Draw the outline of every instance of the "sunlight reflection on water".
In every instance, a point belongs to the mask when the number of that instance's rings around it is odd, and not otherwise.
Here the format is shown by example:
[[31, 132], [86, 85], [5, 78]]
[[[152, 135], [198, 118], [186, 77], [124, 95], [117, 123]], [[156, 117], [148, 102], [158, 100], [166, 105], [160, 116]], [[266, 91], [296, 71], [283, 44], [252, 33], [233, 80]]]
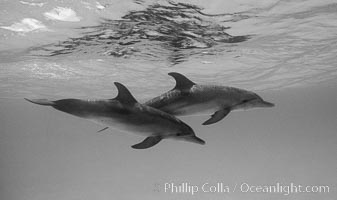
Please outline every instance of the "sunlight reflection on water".
[[[203, 4], [197, 5], [162, 1], [158, 3], [127, 2], [116, 7], [100, 2], [100, 8], [96, 8], [97, 2], [78, 6], [75, 1], [67, 4], [53, 2], [48, 7], [14, 3], [10, 5], [14, 8], [29, 6], [38, 13], [43, 13], [59, 6], [72, 8], [72, 15], [84, 19], [79, 22], [59, 22], [55, 19], [36, 18], [53, 31], [43, 32], [16, 33], [12, 30], [0, 29], [1, 38], [0, 42], [1, 74], [1, 97], [20, 97], [24, 95], [71, 96], [106, 95], [110, 97], [114, 89], [112, 82], [117, 81], [125, 83], [142, 98], [147, 98], [160, 91], [170, 88], [175, 83], [167, 76], [168, 72], [177, 71], [185, 74], [197, 82], [236, 86], [256, 90], [266, 90], [314, 84], [336, 84], [337, 70], [336, 66], [337, 42], [337, 27], [334, 22], [336, 18], [336, 4], [325, 1], [307, 1], [305, 5], [301, 1], [285, 2], [281, 1], [263, 2], [254, 5], [244, 1], [239, 5], [234, 3], [227, 8], [226, 12], [220, 13], [218, 7]], [[13, 14], [8, 17], [17, 19], [0, 21], [2, 26], [15, 24], [21, 16]], [[107, 13], [115, 12], [116, 8], [120, 9], [114, 18]], [[1, 9], [0, 14], [4, 15], [8, 12]], [[131, 6], [129, 10], [119, 8]], [[102, 21], [100, 17], [111, 17]], [[235, 44], [231, 40], [238, 36]], [[33, 17], [26, 14], [23, 18]], [[82, 14], [88, 10], [88, 16]], [[121, 10], [126, 11], [122, 15]]]

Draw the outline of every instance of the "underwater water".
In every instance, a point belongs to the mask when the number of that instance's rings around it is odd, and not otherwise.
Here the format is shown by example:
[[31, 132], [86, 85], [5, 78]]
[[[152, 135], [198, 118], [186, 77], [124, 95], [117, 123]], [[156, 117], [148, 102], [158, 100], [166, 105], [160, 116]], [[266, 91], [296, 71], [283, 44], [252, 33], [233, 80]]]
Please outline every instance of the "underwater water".
[[[332, 0], [315, 1], [311, 0], [254, 0], [224, 1], [216, 0], [148, 1], [144, 0], [124, 1], [103, 1], [85, 0], [60, 1], [27, 0], [17, 1], [1, 0], [0, 6], [0, 198], [5, 200], [74, 199], [259, 199], [335, 199], [337, 192], [337, 134], [337, 57], [337, 2]], [[120, 82], [126, 85], [139, 102], [144, 102], [173, 88], [175, 83], [168, 72], [180, 72], [197, 83], [238, 87], [256, 92], [267, 101], [274, 103], [276, 107], [233, 112], [220, 122], [207, 126], [200, 125], [210, 116], [179, 117], [193, 128], [197, 136], [205, 140], [206, 144], [202, 145], [172, 140], [164, 140], [154, 147], [146, 150], [136, 150], [129, 147], [145, 138], [139, 135], [127, 134], [111, 128], [99, 133], [102, 126], [58, 111], [49, 107], [38, 106], [27, 102], [23, 98], [42, 98], [55, 99], [70, 98], [97, 99], [114, 98], [117, 92], [113, 82]], [[311, 192], [288, 191], [286, 187], [281, 191], [257, 191], [256, 187], [266, 188], [277, 184], [285, 186], [295, 185], [310, 186]], [[314, 191], [321, 186], [328, 186], [325, 192]], [[168, 189], [174, 185], [178, 190]], [[192, 194], [192, 188], [199, 190]]]

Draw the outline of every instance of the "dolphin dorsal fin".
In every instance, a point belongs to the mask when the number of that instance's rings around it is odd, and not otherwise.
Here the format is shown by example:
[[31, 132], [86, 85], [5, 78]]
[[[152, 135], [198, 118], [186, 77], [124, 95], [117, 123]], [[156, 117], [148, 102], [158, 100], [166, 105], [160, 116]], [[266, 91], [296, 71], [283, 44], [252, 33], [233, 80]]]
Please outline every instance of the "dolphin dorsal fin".
[[171, 72], [167, 74], [171, 76], [175, 79], [176, 83], [176, 85], [174, 89], [183, 90], [189, 89], [194, 85], [196, 84], [190, 80], [183, 75], [179, 73], [175, 72]]
[[114, 82], [114, 83], [118, 90], [118, 94], [117, 97], [114, 98], [122, 103], [129, 104], [133, 104], [137, 103], [137, 101], [132, 95], [128, 89], [122, 84], [117, 82]]

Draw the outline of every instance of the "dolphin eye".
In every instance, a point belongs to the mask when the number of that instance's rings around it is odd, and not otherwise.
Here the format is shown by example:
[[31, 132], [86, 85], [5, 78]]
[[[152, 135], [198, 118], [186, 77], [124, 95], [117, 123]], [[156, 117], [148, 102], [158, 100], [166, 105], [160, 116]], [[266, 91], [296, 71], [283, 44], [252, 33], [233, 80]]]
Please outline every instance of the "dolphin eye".
[[177, 133], [176, 136], [184, 136], [188, 134], [185, 133]]
[[242, 103], [246, 103], [250, 101], [251, 100], [245, 99], [247, 100], [243, 100]]

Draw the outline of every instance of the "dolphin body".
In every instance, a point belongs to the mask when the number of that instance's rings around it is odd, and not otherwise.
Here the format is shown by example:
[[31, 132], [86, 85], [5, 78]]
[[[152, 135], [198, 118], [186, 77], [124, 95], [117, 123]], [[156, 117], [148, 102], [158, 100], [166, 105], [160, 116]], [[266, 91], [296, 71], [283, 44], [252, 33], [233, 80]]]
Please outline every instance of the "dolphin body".
[[168, 74], [175, 79], [176, 85], [173, 89], [167, 92], [144, 103], [146, 105], [156, 108], [173, 115], [179, 116], [212, 114], [210, 119], [204, 122], [203, 125], [207, 125], [215, 123], [221, 120], [233, 110], [246, 109], [260, 107], [272, 107], [275, 105], [263, 100], [261, 97], [254, 93], [249, 91], [237, 88], [213, 85], [200, 85], [193, 82], [180, 73], [172, 72]]
[[145, 149], [153, 146], [160, 142], [162, 139], [171, 138], [188, 141], [200, 144], [206, 144], [203, 140], [197, 137], [191, 127], [175, 117], [157, 109], [138, 103], [125, 86], [117, 82], [114, 82], [118, 90], [118, 95], [114, 99], [98, 100], [63, 99], [55, 101], [51, 101], [44, 99], [26, 100], [39, 105], [51, 106], [54, 108], [63, 112], [103, 124], [129, 132], [137, 133], [146, 136], [146, 139], [139, 143], [132, 146], [132, 148], [139, 149]]

